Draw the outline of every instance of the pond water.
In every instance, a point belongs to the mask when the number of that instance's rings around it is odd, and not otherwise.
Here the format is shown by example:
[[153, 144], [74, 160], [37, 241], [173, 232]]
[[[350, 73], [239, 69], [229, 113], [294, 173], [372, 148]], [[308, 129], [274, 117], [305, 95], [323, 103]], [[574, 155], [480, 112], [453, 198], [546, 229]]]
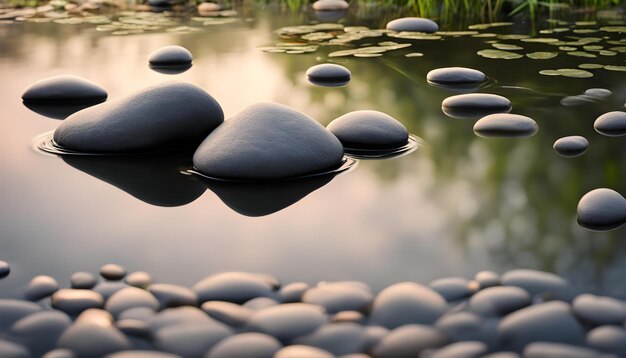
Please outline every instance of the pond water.
[[[445, 34], [439, 38], [411, 39], [391, 37], [381, 33], [352, 42], [361, 47], [390, 41], [411, 46], [387, 51], [380, 57], [328, 56], [333, 52], [355, 47], [321, 44], [315, 51], [301, 54], [272, 53], [261, 49], [300, 38], [280, 38], [275, 29], [320, 22], [313, 13], [269, 8], [240, 9], [233, 23], [207, 24], [188, 17], [157, 31], [117, 35], [91, 24], [8, 22], [0, 24], [0, 101], [3, 115], [0, 120], [0, 165], [3, 179], [0, 188], [0, 259], [11, 262], [12, 275], [0, 281], [0, 297], [14, 296], [35, 275], [47, 273], [66, 285], [73, 271], [95, 271], [109, 261], [153, 274], [155, 281], [190, 285], [211, 273], [230, 270], [270, 273], [283, 281], [362, 280], [378, 290], [394, 282], [407, 280], [425, 283], [444, 276], [471, 276], [481, 270], [503, 271], [521, 267], [557, 272], [590, 292], [626, 297], [623, 273], [626, 268], [626, 228], [594, 233], [576, 224], [577, 201], [592, 188], [607, 187], [626, 194], [626, 155], [624, 137], [610, 138], [594, 132], [593, 121], [604, 112], [623, 109], [626, 98], [626, 72], [588, 68], [594, 76], [586, 78], [542, 75], [539, 71], [573, 68], [585, 63], [625, 66], [625, 52], [599, 53], [619, 45], [626, 29], [593, 31], [616, 23], [581, 24], [527, 23], [473, 30], [483, 34], [517, 34], [575, 42], [574, 37], [597, 39], [562, 48], [549, 43], [483, 35]], [[402, 122], [420, 140], [417, 150], [398, 158], [379, 160], [360, 160], [357, 166], [323, 183], [234, 187], [226, 184], [206, 185], [197, 178], [179, 173], [190, 167], [190, 156], [173, 154], [136, 158], [57, 157], [34, 149], [35, 137], [55, 129], [61, 122], [25, 108], [19, 96], [32, 82], [58, 74], [76, 74], [100, 84], [112, 98], [119, 98], [147, 86], [173, 80], [195, 83], [217, 99], [228, 117], [256, 102], [276, 102], [296, 108], [324, 124], [352, 110], [370, 109], [385, 112]], [[535, 118], [540, 132], [530, 138], [481, 138], [473, 133], [474, 120], [447, 117], [441, 110], [442, 99], [458, 93], [428, 84], [425, 76], [432, 68], [462, 66], [482, 70], [490, 80], [479, 92], [499, 94], [511, 99], [514, 113]], [[150, 70], [146, 56], [162, 46], [177, 44], [189, 49], [195, 58], [191, 69], [175, 76]], [[310, 66], [326, 62], [340, 63], [352, 72], [352, 81], [344, 87], [319, 87], [308, 83], [305, 73]], [[339, 24], [380, 29], [397, 14], [363, 6], [352, 10]], [[571, 135], [584, 135], [591, 143], [587, 154], [574, 158], [559, 157], [551, 147], [556, 139]], [[603, 99], [562, 102], [563, 97], [580, 95], [590, 88], [608, 88], [613, 94]], [[519, 53], [554, 52], [505, 60], [480, 56], [476, 52], [488, 49]], [[538, 29], [569, 28], [564, 32], [536, 34]], [[343, 34], [341, 27], [317, 32]], [[522, 47], [494, 46], [491, 41]], [[460, 30], [443, 24], [442, 31]]]

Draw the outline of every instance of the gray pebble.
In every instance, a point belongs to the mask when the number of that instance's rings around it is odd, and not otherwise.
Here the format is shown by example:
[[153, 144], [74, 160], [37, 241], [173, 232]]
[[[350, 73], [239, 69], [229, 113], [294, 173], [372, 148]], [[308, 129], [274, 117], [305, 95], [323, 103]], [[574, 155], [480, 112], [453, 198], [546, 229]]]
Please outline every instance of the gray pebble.
[[257, 311], [263, 309], [279, 305], [280, 303], [277, 301], [271, 298], [267, 297], [258, 297], [250, 300], [246, 302], [242, 305], [244, 308], [249, 309], [253, 311]]
[[131, 308], [140, 307], [146, 307], [155, 310], [159, 309], [159, 301], [150, 293], [144, 290], [134, 287], [128, 287], [114, 293], [106, 302], [105, 309], [111, 313], [114, 317], [118, 317], [122, 312]]
[[31, 302], [12, 299], [0, 299], [0, 332], [10, 328], [15, 322], [26, 316], [42, 310], [42, 307], [37, 304]]
[[29, 358], [32, 356], [26, 348], [19, 344], [2, 339], [0, 339], [0, 357], [13, 358]]
[[149, 337], [151, 333], [150, 329], [149, 324], [144, 321], [140, 320], [130, 319], [120, 319], [115, 322], [115, 325], [120, 331], [128, 336]]
[[325, 283], [309, 289], [305, 292], [302, 298], [302, 302], [318, 305], [324, 307], [327, 312], [331, 314], [346, 310], [362, 311], [367, 310], [375, 298], [368, 288], [363, 288], [355, 285], [338, 282], [339, 283]]
[[122, 351], [107, 355], [105, 358], [183, 358], [178, 355], [167, 353], [149, 350], [132, 350], [128, 351]]
[[80, 77], [72, 75], [60, 75], [38, 81], [32, 84], [25, 89], [22, 95], [22, 99], [27, 102], [53, 102], [57, 103], [75, 101], [104, 101], [107, 97], [107, 92], [95, 83]]
[[581, 136], [567, 136], [559, 139], [554, 143], [553, 148], [559, 155], [566, 157], [575, 157], [579, 156], [583, 154], [587, 151], [589, 147], [589, 143], [587, 139]]
[[313, 3], [312, 8], [316, 11], [335, 11], [344, 10], [349, 7], [349, 3], [344, 0], [318, 0]]
[[234, 303], [221, 301], [208, 301], [202, 304], [201, 309], [211, 317], [230, 326], [241, 326], [245, 325], [253, 313], [253, 311]]
[[437, 23], [429, 19], [416, 17], [406, 17], [393, 20], [387, 23], [386, 29], [398, 32], [408, 31], [411, 32], [423, 32], [430, 33], [438, 31], [439, 28]]
[[9, 263], [5, 261], [1, 260], [0, 261], [0, 279], [7, 277], [10, 273], [11, 269]]
[[217, 343], [227, 337], [232, 335], [233, 331], [225, 325], [214, 321], [212, 324], [199, 325], [195, 324], [185, 324], [166, 327], [161, 329], [156, 333], [155, 338], [156, 346], [161, 350], [188, 358], [202, 357]]
[[606, 136], [616, 137], [626, 135], [626, 112], [618, 111], [613, 111], [604, 114], [600, 116], [596, 119], [594, 123], [594, 127], [597, 132]]
[[82, 323], [75, 323], [63, 333], [58, 342], [58, 347], [68, 349], [74, 352], [77, 357], [98, 357], [119, 351], [131, 349], [131, 345], [127, 338], [121, 332], [114, 328], [110, 327], [104, 327], [92, 324]]
[[527, 291], [519, 287], [511, 286], [497, 286], [481, 290], [472, 297], [469, 302], [469, 308], [473, 311], [484, 316], [504, 316], [512, 312], [525, 307], [531, 304], [531, 296]]
[[248, 321], [247, 326], [248, 330], [268, 334], [276, 338], [283, 343], [287, 343], [298, 337], [304, 336], [311, 333], [328, 321], [328, 319], [322, 307], [303, 303], [290, 303], [268, 308], [255, 312]]
[[195, 307], [185, 306], [184, 307], [170, 308], [164, 310], [153, 316], [153, 317], [150, 321], [150, 327], [152, 332], [155, 333], [164, 328], [181, 325], [211, 325], [217, 322], [200, 309]]
[[76, 358], [76, 356], [71, 350], [67, 349], [63, 349], [59, 348], [48, 352], [41, 357], [44, 358]]
[[76, 318], [75, 323], [94, 325], [99, 326], [104, 328], [108, 328], [112, 327], [114, 319], [112, 315], [108, 312], [104, 310], [92, 308], [93, 309], [88, 309], [83, 312]]
[[148, 59], [150, 66], [173, 66], [188, 65], [192, 63], [193, 57], [190, 51], [181, 46], [174, 45], [162, 47], [148, 55]]
[[512, 352], [495, 352], [497, 353], [487, 354], [489, 355], [482, 356], [482, 358], [520, 358], [520, 356], [518, 353]]
[[100, 269], [100, 275], [104, 278], [111, 281], [118, 281], [122, 279], [126, 276], [126, 269], [119, 265], [115, 264], [104, 264]]
[[572, 307], [575, 315], [583, 322], [593, 326], [610, 325], [623, 325], [626, 318], [626, 308], [623, 302], [609, 297], [605, 297], [588, 294], [582, 294], [575, 298], [572, 304]]
[[88, 272], [77, 272], [71, 275], [70, 280], [71, 288], [76, 289], [90, 289], [94, 287], [97, 283], [97, 278], [92, 274]]
[[309, 81], [314, 84], [324, 86], [339, 86], [347, 84], [351, 78], [351, 72], [343, 66], [336, 64], [327, 63], [323, 64], [319, 64], [311, 67], [306, 71], [306, 75]]
[[226, 301], [240, 304], [257, 297], [269, 297], [273, 296], [273, 291], [272, 286], [262, 279], [252, 274], [240, 272], [227, 272], [210, 276], [200, 281], [194, 285], [192, 289], [197, 295], [200, 303], [208, 301]]
[[29, 283], [26, 288], [24, 293], [24, 297], [28, 300], [33, 301], [37, 301], [51, 295], [59, 289], [59, 285], [55, 279], [49, 276], [45, 275], [41, 275], [33, 278]]
[[181, 286], [169, 284], [153, 284], [148, 287], [148, 291], [159, 301], [161, 308], [184, 306], [196, 306], [198, 299], [196, 293], [188, 288]]
[[476, 134], [482, 137], [527, 137], [535, 135], [539, 128], [537, 124], [532, 118], [520, 115], [507, 113], [495, 113], [483, 117], [476, 122], [473, 129]]
[[600, 326], [588, 332], [586, 339], [586, 343], [591, 347], [600, 351], [616, 355], [619, 357], [626, 357], [626, 331], [623, 327], [611, 326]]
[[283, 348], [278, 351], [274, 357], [275, 358], [335, 358], [332, 354], [328, 352], [318, 348], [301, 345], [292, 345]]
[[294, 344], [301, 344], [315, 347], [323, 349], [337, 356], [352, 353], [363, 353], [367, 346], [367, 337], [366, 339], [364, 328], [358, 324], [352, 323], [331, 323], [322, 326], [312, 333], [294, 340]]
[[130, 274], [126, 277], [126, 283], [131, 286], [145, 289], [152, 284], [152, 278], [150, 274], [146, 272], [141, 271], [137, 271]]
[[389, 334], [390, 330], [384, 327], [372, 325], [373, 326], [364, 326], [365, 330], [366, 346], [365, 350], [370, 351], [377, 346], [380, 341]]
[[209, 135], [196, 151], [193, 158], [194, 167], [203, 174], [216, 178], [265, 180], [290, 178], [312, 174], [337, 168], [343, 160], [343, 148], [339, 140], [319, 123], [306, 115], [291, 108], [278, 104], [262, 103], [250, 106], [226, 121]]
[[206, 358], [272, 358], [283, 346], [274, 338], [268, 335], [257, 333], [243, 333], [228, 337], [216, 344], [206, 356]]
[[374, 301], [370, 317], [370, 324], [379, 325], [389, 328], [395, 328], [407, 324], [433, 324], [447, 309], [447, 305], [445, 299], [430, 288], [415, 283], [407, 282], [392, 285], [386, 288], [378, 294]]
[[473, 313], [464, 311], [459, 311], [446, 314], [435, 323], [435, 327], [441, 332], [445, 333], [453, 342], [461, 341], [481, 341], [492, 345], [497, 339], [497, 320], [488, 320]]
[[610, 90], [602, 88], [590, 88], [585, 91], [584, 94], [590, 96], [603, 99], [609, 97], [613, 94]]
[[478, 358], [488, 353], [488, 347], [484, 343], [475, 341], [466, 341], [464, 342], [460, 342], [449, 345], [435, 352], [432, 356], [432, 358]]
[[591, 230], [604, 231], [614, 229], [623, 225], [626, 221], [626, 199], [619, 193], [611, 189], [605, 188], [600, 188], [591, 191], [584, 195], [580, 200], [577, 207], [577, 218], [580, 225]]
[[302, 282], [295, 282], [286, 285], [279, 290], [277, 296], [281, 303], [289, 303], [300, 302], [304, 293], [309, 287], [308, 283]]
[[470, 296], [474, 291], [470, 287], [470, 282], [464, 278], [456, 277], [450, 277], [446, 278], [438, 279], [430, 283], [429, 287], [442, 296], [448, 302], [453, 302]]
[[529, 344], [524, 350], [523, 355], [524, 358], [601, 358], [601, 354], [591, 349], [581, 347], [572, 345], [541, 342]]
[[424, 350], [440, 347], [447, 343], [447, 339], [444, 334], [433, 328], [425, 325], [409, 324], [395, 329], [390, 332], [377, 344], [373, 350], [373, 355], [377, 358], [409, 358], [418, 357]]
[[552, 294], [566, 289], [568, 286], [568, 282], [559, 276], [552, 273], [540, 271], [524, 269], [520, 269], [507, 272], [502, 277], [502, 284], [508, 286], [517, 286], [527, 291], [532, 296], [543, 294]]
[[54, 293], [51, 298], [51, 306], [72, 316], [78, 315], [85, 310], [92, 308], [102, 308], [104, 304], [104, 299], [99, 293], [91, 290], [81, 289], [61, 289]]
[[486, 80], [486, 76], [483, 72], [473, 69], [461, 67], [448, 67], [444, 68], [438, 68], [427, 73], [427, 81], [438, 84], [450, 85], [479, 83]]
[[454, 118], [463, 118], [476, 119], [490, 114], [499, 113], [504, 113], [509, 112], [512, 108], [511, 102], [506, 98], [498, 95], [479, 93], [473, 93], [469, 94], [462, 94], [449, 97], [442, 101], [442, 111], [447, 115]]
[[481, 289], [500, 285], [501, 281], [501, 276], [496, 273], [489, 271], [481, 271], [476, 274], [474, 278], [479, 284]]
[[409, 137], [408, 129], [400, 122], [386, 113], [370, 110], [360, 110], [347, 113], [333, 120], [326, 128], [337, 137], [346, 148], [365, 149], [390, 149], [402, 147], [407, 144]]
[[366, 317], [361, 312], [357, 311], [342, 311], [337, 313], [331, 317], [331, 322], [336, 323], [353, 323], [364, 324], [366, 321]]
[[118, 317], [119, 320], [125, 319], [138, 320], [148, 323], [153, 319], [156, 313], [153, 309], [146, 307], [136, 307], [123, 311]]
[[121, 281], [105, 281], [98, 284], [92, 289], [100, 294], [101, 294], [105, 301], [105, 302], [115, 293], [125, 288], [129, 287], [127, 284]]
[[40, 311], [25, 317], [14, 323], [11, 328], [12, 335], [20, 342], [27, 345], [33, 355], [40, 356], [49, 351], [55, 348], [57, 342], [62, 333], [71, 325], [72, 321], [66, 314], [58, 311]]

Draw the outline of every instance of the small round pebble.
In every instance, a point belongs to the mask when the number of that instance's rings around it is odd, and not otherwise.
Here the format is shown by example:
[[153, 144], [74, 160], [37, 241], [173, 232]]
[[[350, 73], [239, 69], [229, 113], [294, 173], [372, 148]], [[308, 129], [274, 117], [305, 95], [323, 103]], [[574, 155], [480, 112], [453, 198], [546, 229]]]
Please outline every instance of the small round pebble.
[[1, 260], [0, 261], [0, 279], [7, 277], [10, 273], [11, 269], [9, 263], [5, 261]]
[[470, 287], [470, 282], [464, 278], [456, 277], [449, 277], [447, 278], [437, 279], [429, 284], [429, 287], [446, 299], [447, 302], [453, 302], [470, 296], [473, 292]]
[[268, 335], [260, 333], [243, 333], [228, 337], [216, 344], [206, 356], [206, 358], [231, 358], [235, 357], [240, 358], [272, 358], [283, 346], [274, 338]]
[[316, 11], [335, 11], [344, 10], [349, 7], [349, 3], [344, 0], [318, 0], [313, 3], [312, 8]]
[[423, 32], [430, 33], [438, 31], [439, 28], [437, 23], [429, 19], [416, 17], [406, 17], [393, 20], [387, 23], [386, 29], [398, 32], [408, 31], [411, 32]]
[[511, 101], [502, 96], [492, 94], [476, 93], [471, 93], [469, 94], [462, 94], [449, 97], [442, 101], [442, 111], [447, 115], [454, 118], [469, 118], [473, 119], [496, 113], [502, 113], [509, 112], [512, 108]]
[[531, 304], [531, 296], [527, 291], [519, 287], [497, 286], [484, 289], [473, 295], [469, 301], [469, 307], [472, 311], [484, 316], [503, 316], [517, 310], [525, 307]]
[[198, 12], [202, 13], [213, 12], [217, 12], [221, 10], [222, 9], [220, 5], [216, 3], [210, 2], [203, 2], [199, 4], [197, 8]]
[[153, 284], [148, 287], [148, 291], [159, 301], [161, 308], [184, 306], [196, 306], [198, 298], [196, 294], [188, 288], [181, 286], [169, 284]]
[[151, 332], [149, 326], [146, 322], [138, 320], [128, 319], [120, 319], [115, 322], [116, 329], [117, 327], [120, 331], [128, 336], [149, 337]]
[[95, 291], [101, 294], [105, 301], [109, 299], [112, 295], [118, 291], [130, 286], [121, 281], [105, 281], [97, 284], [93, 289]]
[[156, 347], [164, 351], [186, 357], [201, 357], [207, 352], [211, 350], [217, 343], [233, 334], [232, 330], [226, 326], [218, 322], [214, 322], [207, 325], [186, 325], [186, 324], [167, 327], [162, 329], [157, 332], [155, 337]]
[[356, 311], [341, 311], [332, 316], [331, 322], [336, 323], [356, 323], [363, 324], [366, 322], [366, 318], [362, 312]]
[[70, 280], [71, 288], [76, 289], [90, 289], [94, 287], [97, 283], [97, 278], [92, 274], [88, 272], [77, 272], [71, 275]]
[[539, 128], [536, 122], [530, 117], [515, 114], [505, 113], [495, 113], [483, 117], [476, 122], [473, 129], [476, 134], [482, 137], [528, 137], [536, 134]]
[[22, 95], [22, 99], [26, 102], [42, 102], [59, 103], [73, 101], [104, 101], [107, 97], [107, 92], [95, 83], [80, 77], [72, 75], [60, 75], [41, 80], [32, 84], [25, 89]]
[[306, 76], [311, 83], [321, 85], [335, 85], [333, 84], [344, 85], [350, 81], [351, 77], [351, 72], [343, 66], [336, 64], [324, 63], [326, 64], [320, 64], [310, 67], [306, 72]]
[[195, 307], [186, 306], [182, 307], [170, 308], [164, 310], [153, 316], [149, 322], [151, 331], [155, 333], [165, 328], [182, 325], [189, 325], [202, 326], [211, 325], [218, 322], [211, 318], [203, 311]]
[[197, 295], [200, 303], [212, 300], [219, 301], [226, 301], [240, 304], [257, 297], [268, 297], [273, 295], [273, 290], [272, 286], [262, 279], [255, 275], [241, 272], [226, 272], [207, 277], [194, 285], [192, 289]]
[[601, 326], [592, 330], [587, 334], [586, 341], [589, 346], [595, 349], [605, 352], [617, 355], [619, 357], [626, 357], [626, 331], [623, 327], [611, 326]]
[[285, 285], [278, 292], [278, 298], [281, 303], [289, 303], [300, 302], [304, 293], [309, 287], [308, 283], [302, 282], [296, 282]]
[[247, 325], [247, 329], [251, 331], [264, 333], [273, 336], [282, 342], [287, 343], [298, 337], [304, 336], [311, 333], [328, 321], [328, 319], [322, 307], [314, 305], [302, 303], [290, 303], [268, 308], [255, 312], [248, 321]]
[[107, 280], [116, 281], [123, 279], [126, 275], [126, 270], [122, 266], [115, 264], [105, 264], [100, 269], [100, 275]]
[[283, 348], [277, 352], [274, 358], [334, 358], [334, 355], [324, 350], [318, 348], [301, 345], [292, 345]]
[[603, 356], [598, 352], [591, 349], [573, 345], [542, 342], [529, 344], [524, 350], [523, 355], [524, 358], [602, 358]]
[[105, 328], [109, 328], [112, 327], [114, 319], [112, 315], [108, 312], [102, 309], [88, 309], [83, 312], [76, 318], [75, 323], [79, 323], [84, 324], [93, 325]]
[[201, 309], [211, 317], [230, 326], [241, 326], [245, 325], [253, 313], [253, 311], [237, 304], [221, 301], [208, 301], [202, 304]]
[[302, 302], [318, 305], [324, 307], [328, 313], [335, 313], [348, 310], [361, 311], [365, 310], [372, 302], [374, 297], [370, 291], [361, 287], [339, 282], [341, 283], [327, 283], [311, 288], [305, 292], [302, 298]]
[[51, 298], [51, 306], [72, 316], [77, 315], [86, 310], [92, 308], [101, 308], [104, 304], [104, 299], [99, 293], [91, 290], [83, 289], [61, 289], [54, 293]]
[[572, 307], [575, 314], [580, 320], [592, 326], [611, 325], [623, 325], [626, 320], [626, 307], [624, 302], [618, 300], [610, 297], [605, 297], [588, 294], [583, 294], [576, 297], [572, 303]]
[[435, 352], [431, 357], [434, 358], [478, 358], [484, 355], [488, 352], [488, 348], [483, 342], [473, 341], [465, 341], [451, 344]]
[[114, 317], [118, 317], [122, 312], [131, 308], [140, 307], [145, 307], [156, 310], [160, 307], [159, 301], [150, 293], [144, 290], [134, 287], [128, 287], [114, 293], [106, 302], [105, 309], [111, 313]]
[[609, 97], [613, 94], [610, 90], [602, 88], [589, 88], [591, 89], [587, 89], [584, 93], [584, 95], [586, 95], [598, 98], [605, 98]]
[[460, 311], [458, 312], [450, 312], [442, 317], [435, 323], [435, 327], [440, 331], [444, 333], [453, 341], [483, 340], [483, 335], [490, 333], [487, 329], [493, 327], [487, 324], [487, 320], [471, 312]]
[[486, 76], [483, 72], [473, 69], [461, 67], [448, 67], [446, 68], [441, 68], [433, 70], [427, 73], [427, 81], [432, 83], [448, 85], [480, 83], [486, 80]]
[[386, 113], [370, 110], [360, 110], [347, 113], [333, 120], [326, 128], [337, 137], [346, 148], [365, 149], [391, 149], [400, 147], [406, 145], [409, 138], [409, 133], [405, 126], [400, 122]]
[[440, 347], [447, 343], [447, 339], [444, 334], [433, 328], [425, 325], [420, 325], [413, 324], [401, 326], [395, 329], [390, 332], [377, 344], [373, 350], [374, 356], [378, 358], [415, 357], [421, 356], [421, 353], [425, 350]]
[[250, 300], [244, 303], [242, 306], [243, 307], [250, 310], [255, 311], [261, 310], [269, 307], [273, 307], [278, 305], [281, 304], [277, 301], [271, 298], [267, 297], [258, 297]]
[[584, 195], [580, 200], [577, 207], [577, 216], [579, 224], [588, 229], [602, 231], [614, 229], [623, 225], [626, 221], [626, 199], [619, 193], [611, 189], [605, 188], [599, 188], [591, 191]]
[[497, 273], [490, 271], [480, 271], [475, 275], [474, 279], [479, 285], [481, 289], [500, 285], [501, 281], [501, 277]]
[[127, 276], [125, 280], [128, 285], [144, 289], [151, 285], [152, 281], [152, 277], [149, 273], [142, 271], [138, 271], [132, 273]]
[[620, 111], [613, 111], [604, 114], [600, 116], [596, 119], [594, 123], [594, 127], [597, 132], [606, 136], [616, 137], [626, 135], [626, 112]]
[[589, 142], [585, 137], [579, 136], [568, 136], [559, 139], [554, 143], [553, 147], [556, 152], [560, 155], [566, 157], [576, 157], [584, 154], [588, 150], [589, 146]]
[[367, 340], [364, 329], [361, 325], [353, 323], [331, 323], [321, 327], [309, 335], [299, 338], [294, 341], [297, 344], [302, 344], [323, 349], [338, 356], [353, 353], [360, 353], [364, 351], [367, 344]]
[[193, 59], [191, 52], [182, 46], [173, 45], [163, 47], [151, 53], [148, 57], [149, 64], [152, 66], [176, 66], [187, 65], [191, 63]]
[[517, 269], [505, 273], [502, 277], [502, 285], [509, 286], [517, 286], [527, 291], [532, 296], [549, 293], [552, 294], [564, 290], [568, 287], [568, 283], [564, 279], [557, 275], [552, 273], [534, 270], [524, 269]]
[[37, 301], [51, 295], [59, 289], [59, 285], [55, 279], [49, 276], [45, 275], [40, 275], [33, 278], [29, 283], [26, 288], [24, 293], [24, 297], [28, 300], [33, 301]]
[[124, 334], [115, 328], [107, 327], [84, 323], [75, 323], [63, 333], [58, 342], [58, 347], [68, 349], [72, 351], [79, 357], [101, 357], [114, 352], [131, 349], [131, 344]]

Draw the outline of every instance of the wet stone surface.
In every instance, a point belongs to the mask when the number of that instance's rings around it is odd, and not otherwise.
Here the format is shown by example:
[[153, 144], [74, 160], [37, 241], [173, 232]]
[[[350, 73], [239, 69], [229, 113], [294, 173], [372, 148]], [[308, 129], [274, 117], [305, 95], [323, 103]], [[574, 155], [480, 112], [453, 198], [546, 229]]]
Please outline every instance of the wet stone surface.
[[605, 188], [599, 188], [591, 191], [586, 194], [580, 199], [577, 209], [577, 215], [579, 224], [589, 229], [601, 231], [614, 229], [626, 223], [626, 199], [619, 193], [611, 189]]
[[107, 99], [107, 92], [97, 84], [83, 78], [72, 75], [60, 75], [37, 81], [25, 89], [22, 95], [22, 99], [26, 102], [45, 102], [52, 103], [75, 102], [101, 102]]
[[553, 147], [556, 152], [560, 155], [566, 157], [574, 157], [582, 155], [587, 151], [589, 147], [589, 143], [587, 139], [581, 136], [568, 136], [559, 139], [554, 143]]
[[430, 19], [414, 17], [407, 17], [394, 20], [387, 23], [386, 28], [389, 30], [400, 32], [404, 31], [413, 32], [422, 32], [429, 33], [436, 32], [439, 28], [438, 24]]
[[506, 113], [497, 113], [484, 116], [474, 124], [474, 132], [481, 137], [528, 137], [536, 134], [539, 128], [536, 122], [531, 118], [521, 115]]

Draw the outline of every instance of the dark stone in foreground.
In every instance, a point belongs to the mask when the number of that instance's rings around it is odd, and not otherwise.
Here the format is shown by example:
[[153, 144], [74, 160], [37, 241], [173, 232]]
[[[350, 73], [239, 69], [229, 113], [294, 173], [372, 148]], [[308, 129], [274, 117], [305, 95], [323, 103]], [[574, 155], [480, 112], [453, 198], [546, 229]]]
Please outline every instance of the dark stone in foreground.
[[271, 180], [298, 177], [321, 172], [339, 167], [343, 157], [343, 148], [339, 140], [320, 124], [304, 114], [286, 106], [269, 103], [262, 103], [250, 106], [226, 121], [208, 136], [198, 148], [193, 157], [194, 167], [202, 173], [211, 177], [223, 179], [258, 180]]
[[306, 72], [307, 77], [311, 83], [319, 85], [339, 86], [347, 84], [351, 78], [351, 72], [343, 66], [335, 64], [325, 63], [327, 64], [321, 64], [310, 67]]
[[326, 128], [337, 137], [345, 147], [363, 149], [368, 149], [397, 148], [407, 144], [408, 138], [408, 132], [405, 126], [394, 118], [382, 112], [370, 110], [361, 110], [347, 113], [333, 120]]
[[139, 91], [130, 96], [97, 105], [78, 112], [67, 118], [56, 130], [53, 137], [57, 144], [67, 149], [79, 152], [104, 153], [117, 153], [140, 152], [168, 149], [175, 146], [192, 146], [197, 144], [216, 127], [223, 122], [223, 112], [216, 100], [199, 87], [184, 83], [166, 83]]
[[601, 188], [590, 191], [580, 199], [577, 209], [577, 215], [579, 224], [584, 227], [593, 230], [604, 231], [614, 229], [621, 226], [626, 223], [626, 199], [619, 193], [611, 189], [605, 188]]
[[554, 143], [553, 148], [559, 155], [567, 157], [574, 157], [579, 156], [583, 154], [588, 150], [589, 144], [588, 140], [584, 137], [580, 136], [568, 136], [559, 139]]
[[28, 102], [79, 102], [104, 101], [107, 97], [107, 92], [95, 83], [80, 77], [71, 75], [60, 75], [38, 81], [32, 84], [25, 89], [22, 95], [23, 101]]
[[430, 33], [438, 31], [439, 28], [437, 23], [429, 19], [424, 18], [412, 17], [407, 17], [403, 18], [397, 19], [391, 21], [386, 25], [386, 29], [399, 32], [405, 31], [416, 32], [423, 32]]
[[185, 48], [181, 46], [173, 45], [175, 46], [166, 46], [159, 49], [151, 53], [148, 58], [149, 64], [152, 66], [175, 66], [188, 65], [192, 63], [193, 57], [190, 51]]
[[509, 112], [512, 108], [511, 102], [506, 98], [502, 96], [492, 94], [476, 93], [464, 94], [452, 96], [447, 98], [442, 101], [442, 111], [447, 115], [454, 118], [461, 118], [476, 119], [490, 114], [499, 113], [504, 113]]
[[483, 72], [473, 69], [461, 67], [449, 67], [445, 68], [438, 68], [427, 73], [427, 81], [438, 84], [452, 85], [457, 84], [473, 84], [482, 82], [486, 80], [486, 76]]
[[614, 137], [626, 135], [626, 112], [618, 111], [613, 111], [604, 114], [600, 116], [595, 120], [594, 125], [595, 130], [599, 133], [608, 136]]
[[537, 133], [538, 129], [538, 125], [532, 118], [520, 115], [507, 113], [498, 113], [485, 116], [476, 122], [473, 129], [476, 134], [482, 137], [528, 137]]

